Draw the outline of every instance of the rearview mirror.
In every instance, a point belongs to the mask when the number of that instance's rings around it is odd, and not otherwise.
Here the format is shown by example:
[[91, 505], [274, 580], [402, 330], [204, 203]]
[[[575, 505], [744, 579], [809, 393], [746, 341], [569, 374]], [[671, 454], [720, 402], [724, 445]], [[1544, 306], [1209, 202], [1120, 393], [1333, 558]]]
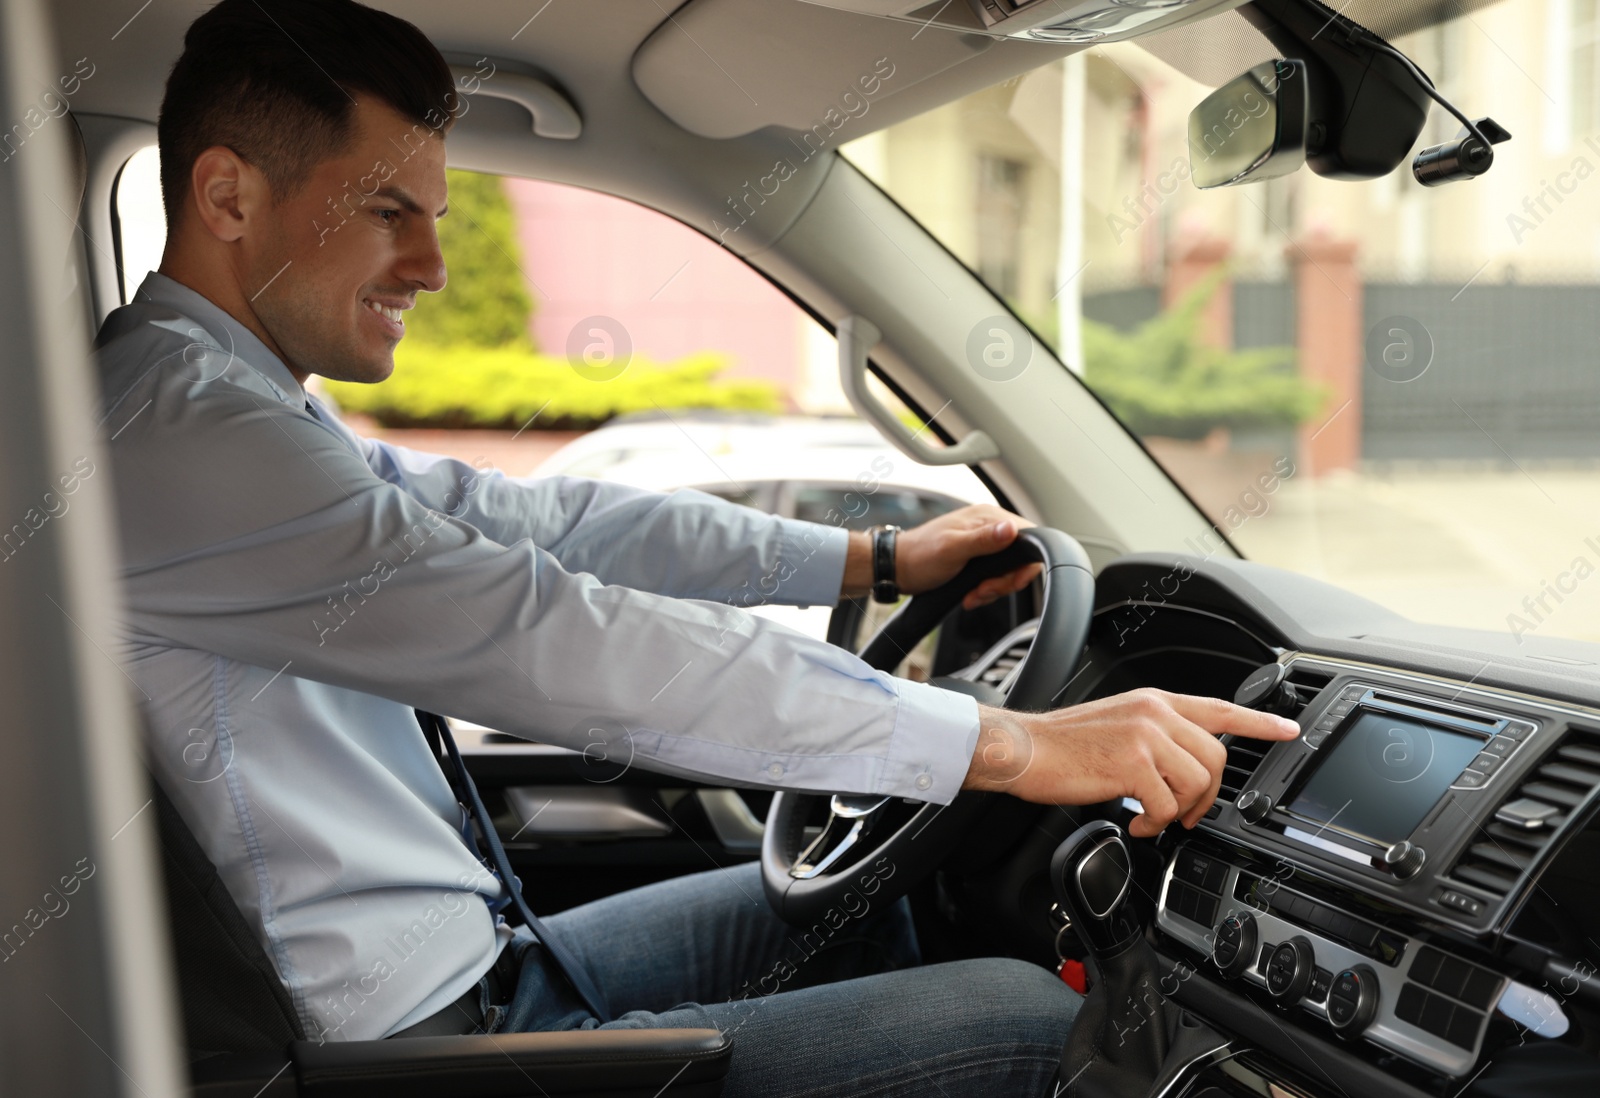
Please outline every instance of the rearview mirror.
[[1260, 64], [1213, 92], [1190, 113], [1188, 135], [1192, 179], [1197, 188], [1205, 189], [1271, 179], [1293, 173], [1306, 163], [1310, 94], [1305, 61], [1281, 59]]

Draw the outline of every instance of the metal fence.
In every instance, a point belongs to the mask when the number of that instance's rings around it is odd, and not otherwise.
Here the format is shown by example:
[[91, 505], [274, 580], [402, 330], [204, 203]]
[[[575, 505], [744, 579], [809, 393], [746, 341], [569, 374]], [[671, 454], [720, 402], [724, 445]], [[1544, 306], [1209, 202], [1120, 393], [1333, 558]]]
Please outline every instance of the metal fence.
[[1369, 363], [1363, 374], [1363, 457], [1373, 460], [1486, 459], [1496, 461], [1600, 458], [1600, 287], [1593, 285], [1460, 285], [1368, 283], [1364, 298], [1365, 324], [1375, 346], [1383, 343], [1389, 331], [1409, 329], [1431, 342], [1431, 358], [1421, 375], [1410, 381], [1388, 380]]

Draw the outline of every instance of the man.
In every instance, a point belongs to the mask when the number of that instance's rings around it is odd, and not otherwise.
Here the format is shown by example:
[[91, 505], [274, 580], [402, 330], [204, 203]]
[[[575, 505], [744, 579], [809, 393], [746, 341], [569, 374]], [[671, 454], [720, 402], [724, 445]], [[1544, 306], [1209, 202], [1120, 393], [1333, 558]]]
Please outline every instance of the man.
[[[550, 948], [497, 915], [508, 896], [464, 842], [463, 812], [415, 720], [413, 706], [582, 750], [596, 724], [624, 728], [633, 765], [732, 784], [890, 795], [946, 803], [962, 788], [1001, 788], [1032, 801], [1075, 804], [1133, 794], [1145, 805], [1136, 833], [1197, 821], [1215, 795], [1224, 755], [1214, 733], [1288, 738], [1293, 724], [1210, 700], [1146, 691], [1040, 716], [980, 709], [972, 699], [871, 671], [851, 655], [725, 605], [744, 584], [778, 575], [776, 601], [803, 605], [866, 592], [873, 572], [863, 535], [764, 516], [690, 491], [667, 496], [576, 479], [517, 480], [356, 436], [302, 387], [309, 375], [376, 384], [388, 376], [415, 296], [446, 285], [434, 222], [446, 212], [444, 137], [460, 108], [445, 62], [413, 26], [345, 0], [226, 0], [194, 22], [168, 84], [158, 129], [169, 236], [161, 267], [103, 327], [98, 346], [125, 561], [125, 666], [145, 697], [152, 766], [274, 963], [309, 1037], [325, 1040], [601, 1025], [578, 983], [592, 983], [619, 1026], [713, 1025], [738, 1034], [729, 1094], [919, 1092], [935, 1079], [964, 1094], [1044, 1092], [1077, 999], [1044, 969], [999, 959], [917, 969], [739, 999], [788, 949], [788, 933], [765, 906], [753, 867], [685, 878], [552, 917]], [[975, 506], [901, 535], [895, 574], [905, 592], [927, 591], [1014, 538], [1018, 518]], [[916, 961], [903, 918], [891, 909], [870, 929], [891, 967]], [[1033, 577], [1029, 568], [984, 584], [971, 604], [1019, 589]]]

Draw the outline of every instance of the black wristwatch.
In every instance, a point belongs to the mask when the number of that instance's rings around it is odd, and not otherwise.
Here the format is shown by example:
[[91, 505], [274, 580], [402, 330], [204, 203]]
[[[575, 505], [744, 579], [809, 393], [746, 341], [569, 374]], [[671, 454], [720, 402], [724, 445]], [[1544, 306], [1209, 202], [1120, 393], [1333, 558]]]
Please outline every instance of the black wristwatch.
[[891, 525], [873, 526], [868, 532], [871, 540], [872, 576], [872, 598], [879, 603], [892, 603], [898, 601], [900, 594], [896, 579], [895, 549], [897, 535], [901, 528]]

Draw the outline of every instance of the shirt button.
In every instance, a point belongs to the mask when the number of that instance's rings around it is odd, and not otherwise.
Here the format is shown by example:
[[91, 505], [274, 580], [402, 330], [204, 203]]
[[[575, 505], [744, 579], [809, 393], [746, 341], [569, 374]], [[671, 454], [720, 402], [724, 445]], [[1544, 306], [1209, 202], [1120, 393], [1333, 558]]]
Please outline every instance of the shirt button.
[[915, 781], [915, 787], [919, 790], [926, 790], [930, 788], [932, 784], [931, 776], [927, 773], [923, 773], [918, 775]]
[[780, 777], [784, 774], [785, 769], [781, 763], [773, 762], [767, 769], [768, 775], [775, 779]]

